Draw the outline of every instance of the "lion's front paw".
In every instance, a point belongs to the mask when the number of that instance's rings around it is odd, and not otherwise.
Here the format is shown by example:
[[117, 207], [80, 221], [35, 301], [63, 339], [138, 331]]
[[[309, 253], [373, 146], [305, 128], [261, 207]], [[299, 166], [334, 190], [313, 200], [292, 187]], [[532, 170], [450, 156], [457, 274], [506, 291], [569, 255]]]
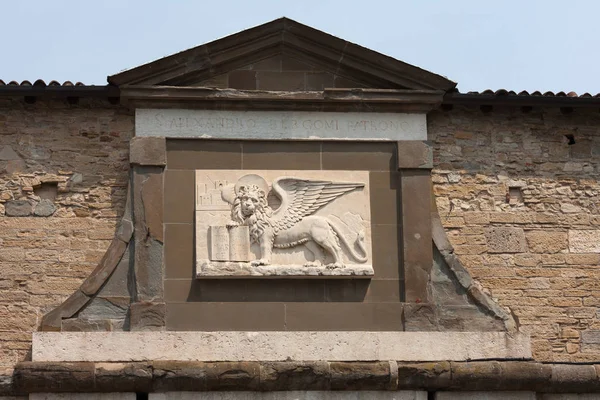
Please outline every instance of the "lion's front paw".
[[257, 259], [259, 260], [252, 261], [251, 264], [253, 266], [269, 265], [270, 264], [269, 260], [263, 259]]
[[230, 221], [226, 223], [226, 227], [229, 228], [231, 228], [239, 226], [239, 223], [238, 223], [234, 221]]
[[339, 263], [333, 263], [327, 264], [326, 268], [329, 269], [334, 269], [343, 268], [344, 266], [344, 264], [337, 262]]

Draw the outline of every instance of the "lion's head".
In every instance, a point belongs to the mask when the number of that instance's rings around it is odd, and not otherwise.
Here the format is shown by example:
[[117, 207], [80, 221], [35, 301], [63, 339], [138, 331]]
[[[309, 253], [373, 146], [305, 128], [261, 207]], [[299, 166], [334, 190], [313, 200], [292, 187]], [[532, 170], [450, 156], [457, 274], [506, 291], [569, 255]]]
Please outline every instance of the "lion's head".
[[250, 227], [250, 233], [252, 241], [258, 241], [258, 238], [269, 224], [269, 218], [272, 214], [272, 210], [268, 205], [265, 191], [258, 186], [253, 184], [239, 186], [232, 209], [232, 219], [238, 223], [246, 225]]

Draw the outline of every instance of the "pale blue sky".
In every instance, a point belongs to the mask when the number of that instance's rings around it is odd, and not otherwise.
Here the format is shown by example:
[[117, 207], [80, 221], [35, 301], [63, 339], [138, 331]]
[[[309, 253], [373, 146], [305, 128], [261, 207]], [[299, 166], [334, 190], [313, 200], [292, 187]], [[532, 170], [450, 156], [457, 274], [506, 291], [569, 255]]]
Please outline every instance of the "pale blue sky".
[[457, 82], [460, 91], [494, 89], [589, 92], [593, 94], [600, 92], [600, 0], [499, 0], [495, 1], [447, 0], [396, 1], [318, 0], [193, 1], [119, 0], [4, 0], [0, 5], [2, 20], [0, 24], [0, 78], [6, 82], [12, 80], [81, 81], [87, 84], [106, 84], [106, 76], [268, 21], [284, 16], [447, 77]]

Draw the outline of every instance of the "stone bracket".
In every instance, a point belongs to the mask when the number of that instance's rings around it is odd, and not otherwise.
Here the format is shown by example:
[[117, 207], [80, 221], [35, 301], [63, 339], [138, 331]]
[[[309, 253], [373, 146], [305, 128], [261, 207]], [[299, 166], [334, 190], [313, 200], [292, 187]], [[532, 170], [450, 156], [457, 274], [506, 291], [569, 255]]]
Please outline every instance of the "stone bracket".
[[433, 149], [431, 145], [428, 141], [406, 140], [406, 141], [397, 141], [397, 166], [399, 170], [406, 169], [426, 169], [431, 170], [433, 167]]

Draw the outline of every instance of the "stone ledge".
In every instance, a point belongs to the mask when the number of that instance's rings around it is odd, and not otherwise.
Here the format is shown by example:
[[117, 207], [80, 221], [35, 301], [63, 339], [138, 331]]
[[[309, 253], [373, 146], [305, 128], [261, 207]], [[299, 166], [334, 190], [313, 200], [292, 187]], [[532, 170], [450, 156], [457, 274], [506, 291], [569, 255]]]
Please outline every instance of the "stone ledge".
[[[406, 363], [391, 361], [363, 362], [331, 362], [327, 361], [301, 362], [286, 361], [282, 362], [194, 362], [156, 361], [145, 363], [74, 363], [24, 362], [17, 364], [14, 374], [14, 385], [11, 391], [0, 392], [1, 395], [41, 392], [146, 392], [238, 390], [252, 391], [335, 390], [369, 390], [384, 391], [388, 390], [469, 391], [532, 391], [542, 393], [600, 393], [600, 380], [596, 371], [600, 365], [544, 364], [532, 361], [499, 361]], [[586, 373], [580, 376], [583, 369]]]
[[304, 331], [274, 331], [252, 332], [236, 331], [188, 332], [149, 331], [145, 332], [33, 332], [32, 361], [69, 362], [85, 361], [92, 362], [120, 362], [166, 360], [191, 361], [317, 361], [321, 360], [340, 361], [372, 361], [389, 359], [401, 361], [430, 361], [447, 360], [456, 361], [490, 359], [531, 359], [530, 336], [518, 333], [511, 335], [501, 332], [398, 332], [336, 331], [326, 332]]
[[245, 262], [213, 261], [204, 260], [198, 262], [196, 270], [196, 279], [233, 279], [272, 278], [277, 279], [294, 278], [309, 279], [313, 278], [346, 279], [369, 279], [373, 277], [374, 273], [372, 265], [362, 264], [348, 264], [341, 268], [329, 268], [325, 266], [316, 267], [300, 265], [279, 265], [253, 266], [249, 263]]

